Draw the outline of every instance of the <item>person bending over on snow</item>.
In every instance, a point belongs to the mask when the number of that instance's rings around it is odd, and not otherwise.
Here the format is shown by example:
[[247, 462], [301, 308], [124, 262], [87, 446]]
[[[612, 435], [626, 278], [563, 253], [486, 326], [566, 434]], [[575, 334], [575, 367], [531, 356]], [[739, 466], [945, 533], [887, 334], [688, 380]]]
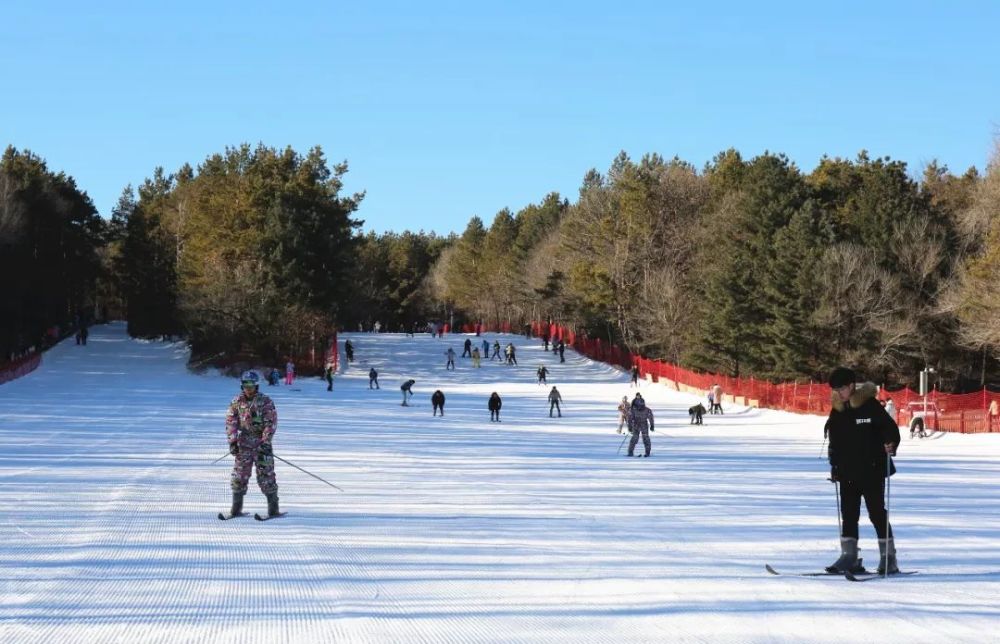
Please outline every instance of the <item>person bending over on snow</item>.
[[493, 392], [488, 401], [488, 409], [490, 410], [491, 422], [493, 421], [500, 422], [500, 412], [502, 405], [502, 401], [497, 392]]
[[241, 392], [230, 403], [226, 417], [226, 432], [230, 453], [236, 457], [231, 475], [232, 503], [230, 516], [242, 515], [243, 502], [251, 472], [255, 466], [257, 483], [267, 499], [269, 517], [279, 515], [279, 504], [272, 446], [272, 440], [277, 428], [277, 417], [275, 405], [268, 396], [259, 392], [259, 375], [253, 371], [247, 371], [241, 375]]
[[442, 416], [444, 416], [444, 412], [445, 396], [441, 390], [437, 390], [432, 394], [431, 399], [433, 410], [433, 415], [436, 416], [439, 409]]
[[400, 388], [402, 393], [403, 400], [402, 402], [402, 406], [408, 406], [408, 397], [413, 395], [412, 391], [412, 387], [415, 383], [415, 380], [409, 379], [402, 384]]
[[699, 425], [703, 424], [703, 414], [706, 413], [706, 408], [700, 402], [697, 404], [689, 408], [689, 413], [691, 421], [691, 424], [695, 424]]
[[884, 498], [885, 480], [896, 471], [891, 458], [900, 442], [899, 428], [875, 398], [877, 391], [875, 384], [866, 382], [856, 386], [856, 374], [847, 367], [838, 367], [830, 375], [829, 382], [832, 392], [832, 408], [824, 429], [829, 438], [828, 456], [831, 467], [830, 479], [839, 485], [841, 508], [841, 557], [826, 569], [831, 572], [863, 571], [858, 554], [860, 504], [863, 497], [876, 533], [880, 552], [879, 574], [899, 572], [892, 528], [889, 524]]
[[654, 417], [652, 411], [646, 406], [643, 398], [638, 395], [632, 401], [627, 420], [631, 437], [629, 444], [627, 456], [632, 457], [641, 434], [645, 450], [644, 457], [649, 457], [651, 452], [651, 443], [649, 432], [654, 431]]

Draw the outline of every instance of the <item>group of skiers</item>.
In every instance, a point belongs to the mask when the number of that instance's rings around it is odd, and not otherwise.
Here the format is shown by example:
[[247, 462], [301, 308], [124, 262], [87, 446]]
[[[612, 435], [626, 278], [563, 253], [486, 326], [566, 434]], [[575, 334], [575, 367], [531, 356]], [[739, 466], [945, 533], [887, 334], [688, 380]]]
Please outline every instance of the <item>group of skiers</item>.
[[[829, 478], [838, 488], [840, 520], [840, 557], [825, 570], [829, 573], [857, 574], [865, 571], [858, 547], [860, 509], [863, 498], [877, 537], [880, 555], [878, 574], [894, 574], [899, 572], [894, 536], [885, 505], [885, 482], [897, 471], [892, 460], [900, 442], [899, 428], [876, 397], [877, 389], [873, 383], [858, 384], [856, 374], [850, 368], [838, 367], [831, 373], [828, 383], [831, 389], [831, 410], [824, 427], [824, 436], [828, 441]], [[272, 441], [277, 429], [277, 414], [273, 401], [259, 390], [259, 375], [252, 370], [241, 375], [241, 392], [230, 402], [225, 424], [229, 450], [235, 458], [230, 480], [232, 503], [228, 518], [241, 515], [251, 473], [255, 468], [257, 483], [267, 500], [268, 518], [280, 516]], [[630, 435], [627, 456], [632, 458], [641, 437], [644, 449], [642, 457], [651, 456], [650, 432], [654, 432], [654, 415], [641, 394], [637, 392], [630, 403], [626, 395], [619, 404], [619, 434], [626, 425]], [[502, 398], [494, 390], [487, 401], [491, 422], [500, 422]], [[554, 385], [548, 395], [550, 418], [555, 412], [561, 418], [562, 395]], [[444, 415], [445, 395], [439, 388], [430, 396], [434, 415]], [[714, 385], [709, 392], [711, 411], [721, 413], [721, 387]], [[409, 378], [401, 385], [402, 405], [407, 407], [415, 380]], [[705, 408], [700, 403], [689, 409], [693, 423], [700, 424]], [[369, 388], [378, 388], [378, 373], [373, 367], [369, 373]], [[290, 360], [286, 368], [286, 385], [294, 380], [294, 365]], [[537, 371], [539, 384], [544, 383], [548, 370], [543, 364]], [[466, 340], [464, 355], [473, 356], [471, 341]], [[508, 360], [513, 360], [513, 345], [509, 344]]]

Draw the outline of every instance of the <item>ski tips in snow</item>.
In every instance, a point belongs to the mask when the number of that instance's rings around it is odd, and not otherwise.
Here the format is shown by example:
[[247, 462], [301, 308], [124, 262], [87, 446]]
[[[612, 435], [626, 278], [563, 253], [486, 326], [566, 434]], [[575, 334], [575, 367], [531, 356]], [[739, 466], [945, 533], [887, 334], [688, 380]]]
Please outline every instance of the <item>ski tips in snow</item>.
[[849, 572], [843, 574], [846, 579], [853, 582], [863, 582], [878, 579], [885, 579], [890, 577], [915, 575], [919, 573], [919, 571], [899, 571], [901, 572], [892, 573], [887, 576], [877, 573], [868, 573], [870, 574], [860, 576]]
[[242, 516], [245, 516], [245, 513], [233, 514], [227, 514], [219, 511], [218, 515], [218, 519], [223, 521], [228, 520]]
[[258, 513], [254, 513], [254, 518], [258, 521], [267, 521], [273, 519], [284, 517], [288, 512], [282, 512], [275, 515], [262, 515]]

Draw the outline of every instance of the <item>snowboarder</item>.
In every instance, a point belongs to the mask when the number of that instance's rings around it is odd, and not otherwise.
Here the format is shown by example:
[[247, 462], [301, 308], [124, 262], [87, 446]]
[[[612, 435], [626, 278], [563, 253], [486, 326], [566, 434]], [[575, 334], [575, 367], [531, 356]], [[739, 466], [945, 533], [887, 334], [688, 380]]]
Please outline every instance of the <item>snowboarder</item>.
[[481, 368], [481, 356], [478, 346], [472, 350], [472, 363], [475, 368]]
[[412, 391], [412, 387], [415, 383], [415, 380], [409, 379], [402, 384], [400, 388], [402, 393], [403, 400], [402, 402], [402, 406], [408, 406], [408, 397], [412, 397], [413, 393]]
[[826, 571], [831, 572], [852, 572], [861, 570], [858, 549], [860, 506], [863, 497], [876, 533], [880, 552], [879, 574], [899, 572], [892, 528], [888, 521], [884, 495], [886, 479], [896, 471], [891, 459], [900, 443], [899, 428], [876, 400], [877, 387], [869, 381], [856, 386], [856, 374], [847, 367], [838, 367], [830, 374], [832, 409], [823, 431], [829, 438], [830, 479], [839, 485], [841, 508], [841, 555]]
[[559, 417], [561, 418], [561, 412], [560, 405], [562, 398], [560, 393], [555, 386], [553, 386], [548, 397], [550, 404], [550, 410], [549, 414], [551, 419], [553, 410], [557, 412]]
[[490, 420], [493, 421], [500, 422], [500, 412], [502, 405], [502, 401], [497, 392], [493, 392], [488, 401], [488, 408], [490, 411]]
[[432, 394], [431, 399], [433, 410], [433, 415], [436, 416], [439, 409], [443, 418], [444, 414], [445, 396], [441, 390], [437, 390]]
[[279, 515], [279, 504], [272, 446], [272, 440], [277, 428], [277, 416], [274, 402], [267, 396], [259, 392], [259, 375], [253, 371], [245, 371], [241, 377], [241, 392], [230, 403], [226, 417], [226, 432], [230, 453], [236, 457], [231, 475], [232, 504], [229, 516], [240, 516], [251, 472], [255, 466], [257, 483], [267, 499], [269, 517]]
[[376, 369], [372, 367], [369, 372], [369, 389], [373, 389], [373, 384], [375, 389], [380, 389], [378, 381], [378, 373]]
[[705, 407], [700, 402], [688, 409], [691, 421], [690, 424], [703, 425], [703, 415], [706, 411]]
[[544, 384], [548, 384], [546, 379], [548, 372], [547, 368], [543, 365], [540, 365], [537, 371], [538, 381], [538, 385]]
[[627, 420], [630, 434], [632, 435], [629, 443], [627, 456], [634, 457], [634, 450], [641, 434], [645, 450], [644, 457], [649, 457], [651, 452], [651, 443], [649, 432], [654, 431], [654, 417], [652, 411], [646, 406], [643, 398], [638, 395], [632, 401]]
[[463, 352], [461, 357], [471, 357], [472, 342], [470, 338], [466, 338], [463, 347]]
[[293, 361], [289, 359], [290, 360], [286, 363], [285, 372], [285, 382], [286, 386], [292, 385], [294, 380], [295, 374], [295, 366]]
[[349, 363], [354, 361], [354, 352], [353, 345], [350, 340], [346, 340], [344, 345], [346, 357]]
[[324, 378], [328, 385], [327, 391], [332, 391], [333, 383], [333, 364], [328, 364], [325, 369], [324, 374]]
[[445, 353], [447, 357], [446, 370], [450, 369], [453, 370], [455, 369], [455, 362], [454, 364], [455, 352], [450, 346]]
[[621, 401], [619, 404], [617, 409], [619, 413], [619, 425], [617, 433], [621, 434], [628, 415], [630, 407], [627, 396], [623, 396]]

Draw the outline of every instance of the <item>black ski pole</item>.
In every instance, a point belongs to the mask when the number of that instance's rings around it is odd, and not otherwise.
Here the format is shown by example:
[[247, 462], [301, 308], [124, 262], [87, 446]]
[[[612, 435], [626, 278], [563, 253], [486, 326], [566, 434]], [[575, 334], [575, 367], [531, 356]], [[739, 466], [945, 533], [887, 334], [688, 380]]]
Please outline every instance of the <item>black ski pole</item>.
[[891, 496], [891, 478], [890, 474], [891, 456], [887, 451], [886, 456], [886, 501], [885, 505], [886, 513], [885, 544], [885, 549], [886, 559], [882, 577], [887, 578], [889, 571], [889, 561], [888, 557], [889, 553], [890, 537], [889, 528], [890, 530], [889, 516]]
[[621, 449], [623, 446], [626, 440], [629, 438], [630, 432], [627, 432], [625, 436], [620, 444], [616, 454], [620, 454]]
[[230, 452], [228, 452], [211, 463], [213, 465], [219, 462], [228, 456], [230, 456]]
[[826, 433], [824, 433], [824, 438], [822, 443], [821, 444], [821, 452], [818, 458], [823, 458], [823, 454], [826, 443], [827, 437]]
[[332, 487], [338, 490], [343, 492], [343, 489], [310, 472], [279, 456], [272, 454], [275, 458], [283, 462]]

